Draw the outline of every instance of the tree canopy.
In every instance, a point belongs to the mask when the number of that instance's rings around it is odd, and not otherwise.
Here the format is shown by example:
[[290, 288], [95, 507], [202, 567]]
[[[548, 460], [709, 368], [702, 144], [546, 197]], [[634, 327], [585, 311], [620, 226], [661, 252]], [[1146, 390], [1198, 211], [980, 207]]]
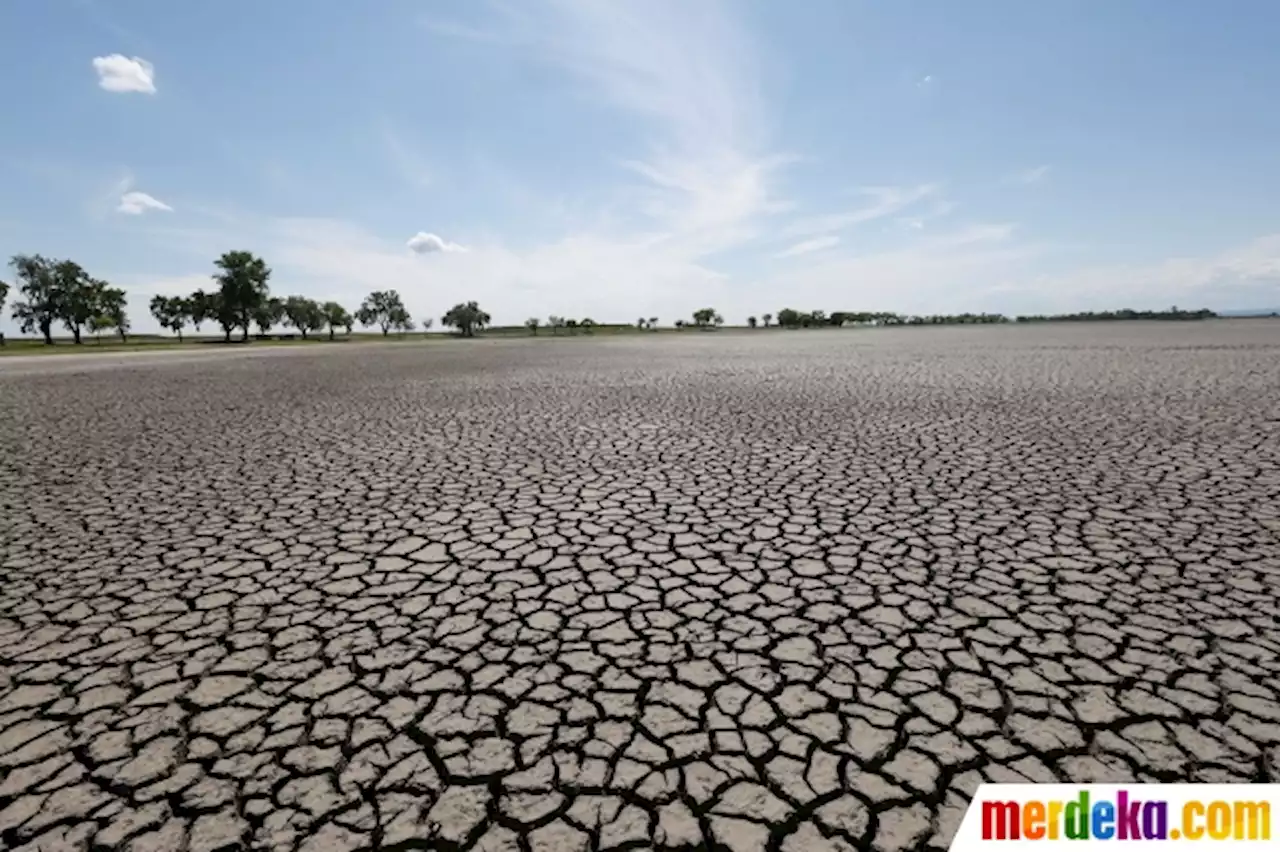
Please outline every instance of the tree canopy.
[[9, 262], [15, 273], [20, 296], [13, 306], [12, 315], [24, 333], [39, 332], [46, 344], [53, 344], [52, 329], [55, 322], [61, 322], [72, 335], [75, 343], [81, 343], [83, 329], [99, 330], [114, 328], [121, 331], [122, 338], [128, 327], [126, 312], [127, 298], [123, 290], [111, 287], [107, 282], [91, 277], [86, 270], [74, 261], [51, 259], [38, 255], [15, 255]]
[[410, 318], [399, 293], [395, 289], [385, 291], [376, 291], [367, 296], [354, 316], [365, 327], [378, 325], [385, 337], [392, 329], [400, 329]]
[[464, 303], [460, 303], [451, 308], [441, 319], [443, 325], [455, 328], [462, 337], [473, 337], [476, 330], [482, 329], [490, 323], [490, 315], [481, 309], [475, 300]]
[[269, 281], [271, 270], [262, 259], [247, 251], [231, 251], [225, 253], [214, 262], [220, 271], [213, 276], [219, 287], [218, 319], [228, 341], [232, 330], [238, 327], [243, 330], [242, 340], [247, 340], [255, 314], [269, 298]]

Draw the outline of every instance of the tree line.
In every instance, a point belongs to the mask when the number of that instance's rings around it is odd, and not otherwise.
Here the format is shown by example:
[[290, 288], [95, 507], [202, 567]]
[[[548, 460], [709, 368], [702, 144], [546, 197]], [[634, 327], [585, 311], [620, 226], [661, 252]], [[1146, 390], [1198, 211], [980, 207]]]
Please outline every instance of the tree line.
[[[46, 344], [53, 344], [53, 327], [59, 323], [72, 334], [75, 343], [81, 343], [84, 330], [96, 334], [110, 329], [118, 333], [122, 341], [126, 340], [130, 325], [126, 310], [127, 299], [123, 289], [113, 287], [106, 281], [95, 278], [74, 261], [54, 259], [36, 255], [15, 255], [10, 261], [21, 298], [13, 304], [11, 316], [19, 325], [24, 334], [39, 333]], [[0, 309], [11, 289], [6, 282], [0, 282]]]
[[[182, 340], [185, 328], [192, 327], [197, 333], [206, 322], [219, 326], [227, 343], [238, 330], [241, 341], [247, 341], [254, 326], [262, 337], [278, 324], [296, 329], [304, 339], [327, 328], [331, 341], [339, 328], [350, 335], [357, 322], [365, 327], [379, 326], [383, 334], [412, 331], [417, 327], [397, 290], [376, 291], [368, 295], [354, 313], [336, 301], [321, 302], [298, 294], [279, 298], [270, 293], [271, 270], [264, 260], [247, 251], [230, 251], [217, 258], [212, 287], [181, 296], [154, 295], [148, 309], [159, 325]], [[125, 342], [130, 328], [125, 291], [91, 276], [74, 261], [53, 259], [37, 255], [16, 255], [10, 260], [19, 296], [11, 311], [24, 334], [40, 333], [45, 344], [53, 345], [53, 328], [59, 323], [72, 334], [74, 343], [81, 344], [83, 331], [115, 330]], [[442, 323], [468, 338], [492, 320], [473, 300], [453, 306], [442, 318]], [[0, 280], [0, 311], [11, 289], [8, 283]], [[433, 324], [432, 318], [422, 318], [422, 329], [429, 330]]]
[[[245, 342], [255, 326], [262, 337], [279, 324], [296, 329], [303, 339], [327, 329], [331, 341], [339, 328], [350, 335], [356, 323], [380, 329], [383, 334], [412, 332], [417, 326], [396, 289], [370, 293], [353, 313], [336, 301], [321, 302], [299, 295], [276, 297], [270, 291], [271, 269], [263, 259], [247, 251], [230, 251], [216, 259], [212, 287], [183, 296], [155, 295], [148, 308], [161, 327], [181, 338], [188, 325], [199, 332], [203, 323], [215, 323], [228, 343], [236, 331]], [[11, 311], [24, 334], [39, 333], [46, 344], [53, 344], [53, 326], [61, 324], [79, 345], [84, 330], [94, 334], [112, 330], [125, 342], [130, 328], [125, 291], [93, 276], [74, 261], [47, 258], [37, 254], [13, 256], [9, 265], [14, 270], [19, 296]], [[1047, 315], [1020, 315], [1012, 318], [998, 313], [908, 315], [889, 312], [801, 311], [790, 308], [747, 318], [748, 327], [806, 328], [857, 325], [934, 325], [1126, 320], [1199, 320], [1218, 316], [1208, 309], [1181, 310], [1176, 305], [1167, 310], [1124, 310]], [[460, 336], [469, 337], [489, 326], [492, 318], [474, 300], [455, 305], [441, 317], [441, 325], [455, 329]], [[523, 324], [535, 336], [543, 326], [555, 334], [593, 331], [597, 324], [592, 318], [573, 319], [551, 314], [545, 322], [534, 316]], [[724, 316], [712, 307], [692, 311], [691, 320], [676, 319], [675, 328], [715, 329], [724, 325]], [[636, 328], [656, 330], [660, 319], [639, 317]], [[0, 311], [11, 288], [0, 280]], [[429, 332], [434, 320], [423, 317], [420, 327]]]

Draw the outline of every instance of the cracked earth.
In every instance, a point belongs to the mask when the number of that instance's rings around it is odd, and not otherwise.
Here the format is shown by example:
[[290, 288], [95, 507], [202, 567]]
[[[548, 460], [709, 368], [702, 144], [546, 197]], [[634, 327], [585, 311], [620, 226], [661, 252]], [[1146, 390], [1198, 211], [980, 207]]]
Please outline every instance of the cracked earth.
[[555, 850], [619, 849], [824, 850], [944, 849], [981, 781], [1280, 781], [1280, 327], [1264, 322], [698, 335], [454, 343], [107, 362], [53, 358], [0, 370], [0, 847], [17, 850]]

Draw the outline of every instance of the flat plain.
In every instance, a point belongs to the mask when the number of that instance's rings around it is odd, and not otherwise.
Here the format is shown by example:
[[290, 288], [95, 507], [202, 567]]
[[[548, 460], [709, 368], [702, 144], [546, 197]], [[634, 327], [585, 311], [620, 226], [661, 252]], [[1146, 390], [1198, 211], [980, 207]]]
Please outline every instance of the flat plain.
[[945, 849], [976, 786], [985, 781], [1280, 781], [1280, 323], [1216, 322], [665, 335], [191, 354], [3, 359], [0, 389], [0, 847], [25, 850], [672, 849]]

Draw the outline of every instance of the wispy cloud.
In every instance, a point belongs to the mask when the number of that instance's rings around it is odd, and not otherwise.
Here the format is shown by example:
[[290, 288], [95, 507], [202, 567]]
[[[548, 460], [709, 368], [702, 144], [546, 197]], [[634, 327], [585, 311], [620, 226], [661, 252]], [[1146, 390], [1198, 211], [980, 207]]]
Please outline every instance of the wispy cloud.
[[550, 0], [534, 9], [503, 6], [492, 27], [482, 30], [457, 25], [433, 26], [434, 32], [471, 41], [519, 44], [521, 57], [559, 71], [580, 95], [603, 108], [628, 114], [644, 123], [644, 146], [618, 163], [640, 181], [624, 190], [618, 204], [638, 211], [646, 218], [648, 249], [670, 251], [691, 263], [708, 254], [749, 242], [757, 233], [758, 220], [783, 208], [774, 187], [777, 171], [788, 159], [769, 147], [769, 117], [759, 93], [763, 76], [754, 45], [733, 14], [733, 6], [719, 0], [700, 2], [695, 12], [679, 0], [656, 0], [644, 3], [601, 3], [594, 0]]
[[806, 240], [796, 243], [781, 251], [774, 254], [774, 258], [787, 258], [811, 253], [834, 246], [840, 243], [840, 238], [832, 235], [827, 235]]
[[857, 193], [868, 201], [848, 211], [805, 217], [792, 222], [780, 231], [780, 236], [789, 238], [836, 233], [859, 225], [888, 217], [904, 211], [922, 200], [935, 196], [940, 188], [937, 184], [929, 183], [905, 187], [888, 186], [860, 188]]
[[433, 233], [419, 231], [406, 242], [407, 247], [416, 254], [467, 252], [467, 247], [448, 241]]
[[150, 210], [172, 212], [173, 208], [167, 204], [144, 192], [136, 191], [128, 191], [121, 196], [117, 211], [129, 215], [140, 215]]
[[1050, 165], [1042, 165], [1017, 171], [1005, 176], [1005, 182], [1026, 185], [1031, 185], [1039, 183], [1044, 180], [1050, 171]]
[[929, 87], [936, 81], [932, 74], [926, 74], [916, 80], [915, 85], [916, 87], [921, 89]]
[[99, 86], [106, 91], [118, 93], [137, 93], [156, 94], [154, 66], [146, 60], [139, 57], [127, 57], [121, 54], [112, 54], [93, 58], [92, 64], [99, 78]]

